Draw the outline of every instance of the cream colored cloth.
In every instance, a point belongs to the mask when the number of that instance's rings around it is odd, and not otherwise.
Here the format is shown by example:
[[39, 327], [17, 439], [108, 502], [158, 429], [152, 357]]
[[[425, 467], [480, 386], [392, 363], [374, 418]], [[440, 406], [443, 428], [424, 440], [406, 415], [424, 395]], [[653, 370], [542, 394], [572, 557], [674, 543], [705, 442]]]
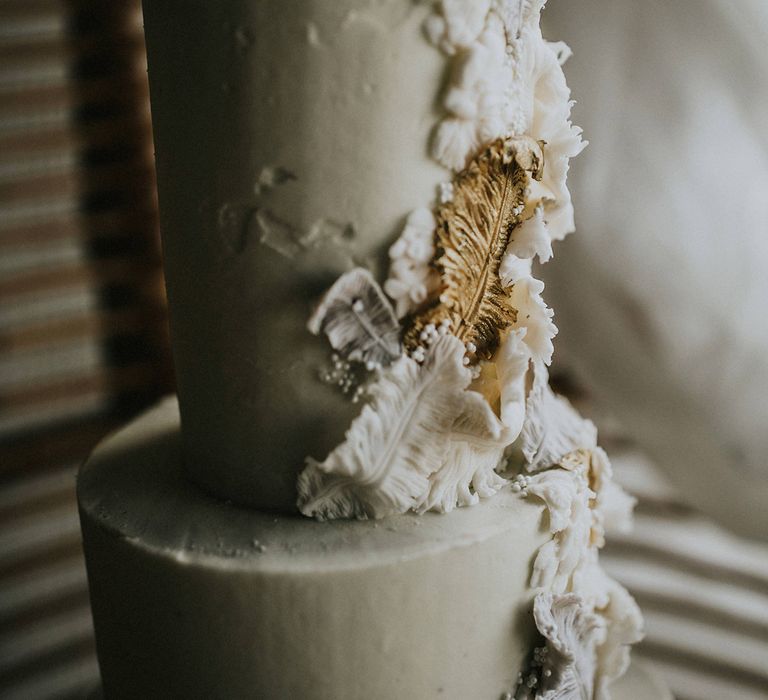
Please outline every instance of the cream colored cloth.
[[561, 330], [556, 353], [573, 361], [590, 387], [621, 417], [628, 430], [653, 453], [678, 484], [683, 496], [737, 531], [768, 538], [768, 51], [768, 4], [763, 0], [561, 0], [547, 4], [545, 34], [564, 38], [575, 53], [565, 68], [577, 105], [574, 116], [591, 145], [574, 163], [572, 182], [578, 232], [562, 244], [554, 261], [542, 271], [548, 286], [544, 296], [556, 312], [555, 321]]

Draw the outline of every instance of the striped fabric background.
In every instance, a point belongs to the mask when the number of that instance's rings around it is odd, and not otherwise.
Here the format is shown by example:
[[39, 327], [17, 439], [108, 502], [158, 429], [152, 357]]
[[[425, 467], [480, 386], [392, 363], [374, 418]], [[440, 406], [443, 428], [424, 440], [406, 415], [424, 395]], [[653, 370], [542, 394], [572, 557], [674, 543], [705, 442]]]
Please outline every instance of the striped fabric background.
[[[74, 493], [76, 467], [100, 437], [172, 389], [159, 254], [147, 92], [138, 0], [0, 0], [0, 699], [87, 698], [99, 684]], [[603, 557], [606, 567], [635, 594], [647, 617], [647, 637], [636, 653], [651, 660], [681, 700], [768, 698], [768, 546], [737, 540], [685, 505], [646, 458], [626, 446], [608, 445], [619, 478], [639, 499], [634, 533], [612, 536]]]

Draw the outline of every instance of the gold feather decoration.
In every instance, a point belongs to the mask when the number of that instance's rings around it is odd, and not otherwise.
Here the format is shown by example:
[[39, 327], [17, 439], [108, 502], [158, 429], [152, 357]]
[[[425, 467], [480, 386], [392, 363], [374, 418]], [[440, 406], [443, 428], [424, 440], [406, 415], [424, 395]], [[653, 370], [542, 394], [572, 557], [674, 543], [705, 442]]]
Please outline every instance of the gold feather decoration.
[[462, 171], [456, 175], [453, 184], [453, 198], [439, 207], [436, 213], [436, 256], [433, 263], [441, 278], [439, 295], [413, 316], [404, 336], [405, 346], [412, 350], [420, 344], [421, 334], [429, 324], [450, 323], [450, 332], [466, 344], [473, 343], [475, 358], [489, 359], [499, 345], [501, 332], [516, 321], [516, 312], [499, 278], [499, 268], [513, 229], [522, 222], [525, 213], [526, 194], [531, 178], [541, 180], [544, 162], [541, 144], [529, 138], [507, 138], [493, 141]]

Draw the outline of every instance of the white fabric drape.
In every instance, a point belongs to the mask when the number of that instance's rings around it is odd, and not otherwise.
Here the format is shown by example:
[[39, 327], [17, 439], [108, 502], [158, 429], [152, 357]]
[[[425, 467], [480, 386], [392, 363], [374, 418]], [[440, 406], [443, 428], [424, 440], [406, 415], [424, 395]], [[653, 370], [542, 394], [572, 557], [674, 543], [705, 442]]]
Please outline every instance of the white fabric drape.
[[763, 0], [572, 0], [549, 3], [544, 14], [547, 33], [566, 40], [575, 52], [565, 71], [578, 104], [573, 115], [592, 145], [574, 162], [572, 179], [578, 232], [560, 246], [555, 260], [541, 271], [549, 285], [544, 295], [556, 311], [559, 350], [577, 366], [592, 389], [623, 418], [626, 428], [656, 455], [686, 497], [739, 532], [768, 538], [768, 69], [768, 4]]

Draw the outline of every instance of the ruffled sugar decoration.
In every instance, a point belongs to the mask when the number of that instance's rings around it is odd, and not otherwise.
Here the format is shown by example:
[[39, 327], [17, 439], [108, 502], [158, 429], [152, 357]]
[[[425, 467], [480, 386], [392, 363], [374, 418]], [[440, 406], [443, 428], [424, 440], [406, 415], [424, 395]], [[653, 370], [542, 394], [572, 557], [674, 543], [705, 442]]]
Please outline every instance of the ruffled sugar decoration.
[[[500, 281], [499, 269], [514, 228], [521, 222], [531, 181], [540, 176], [543, 166], [540, 145], [527, 139], [509, 139], [493, 142], [453, 181], [453, 198], [440, 206], [435, 217], [421, 209], [411, 215], [402, 238], [391, 247], [390, 256], [398, 263], [385, 286], [394, 294], [406, 291], [395, 301], [419, 299], [405, 283], [409, 276], [425, 286], [424, 262], [432, 255], [431, 268], [439, 274], [439, 288], [405, 324], [404, 343], [411, 355], [399, 356], [398, 324], [391, 306], [368, 271], [358, 269], [344, 274], [326, 293], [309, 322], [311, 332], [324, 333], [345, 361], [361, 361], [372, 369], [383, 367], [367, 387], [372, 400], [353, 423], [344, 442], [323, 461], [310, 460], [299, 482], [301, 512], [319, 517], [378, 517], [411, 509], [448, 511], [457, 506], [472, 504], [497, 492], [505, 482], [495, 471], [504, 458], [504, 449], [519, 436], [525, 417], [526, 381], [531, 353], [525, 343], [526, 328], [512, 329], [518, 316], [513, 297]], [[490, 399], [467, 389], [479, 370], [476, 362], [483, 357], [492, 360], [495, 389]], [[423, 406], [432, 423], [422, 426], [397, 423], [411, 414], [403, 409], [433, 395], [440, 397], [441, 414]], [[465, 376], [460, 391], [442, 396], [436, 386], [449, 389], [456, 365]], [[423, 232], [433, 225], [433, 245], [428, 245]], [[450, 363], [444, 349], [447, 343], [455, 349]], [[431, 455], [407, 451], [413, 444]], [[431, 435], [431, 441], [420, 440], [420, 429]], [[389, 440], [404, 440], [400, 449]]]
[[426, 34], [432, 43], [449, 55], [455, 54], [457, 50], [469, 48], [477, 39], [485, 25], [488, 14], [492, 4], [492, 0], [441, 0], [438, 9], [426, 19], [424, 29]]
[[498, 444], [484, 447], [480, 447], [470, 442], [451, 437], [445, 459], [442, 467], [430, 476], [428, 489], [419, 500], [414, 509], [419, 513], [430, 511], [446, 513], [457, 507], [475, 506], [482, 498], [488, 498], [496, 494], [507, 482], [496, 471], [504, 456], [504, 448]]
[[[596, 446], [591, 453], [591, 465], [590, 478], [592, 486], [597, 495], [593, 510], [600, 521], [600, 535], [625, 533], [631, 530], [634, 507], [638, 501], [613, 480], [613, 470], [608, 457], [604, 450]], [[604, 544], [604, 538], [595, 543], [601, 548]]]
[[[627, 527], [634, 501], [612, 482], [610, 464], [597, 443], [596, 428], [550, 389], [548, 371], [557, 329], [542, 296], [544, 285], [532, 275], [532, 261], [547, 262], [552, 257], [552, 243], [573, 231], [573, 209], [566, 183], [569, 162], [585, 145], [569, 118], [572, 104], [561, 66], [570, 53], [566, 46], [544, 41], [538, 23], [544, 0], [440, 0], [424, 26], [429, 39], [450, 57], [450, 82], [443, 96], [445, 116], [434, 131], [432, 156], [455, 173], [452, 182], [441, 184], [435, 212], [423, 207], [410, 213], [401, 236], [390, 248], [390, 272], [383, 288], [396, 305], [393, 311], [369, 274], [355, 273], [335, 287], [316, 314], [313, 331], [326, 333], [332, 346], [345, 357], [364, 360], [376, 369], [368, 388], [371, 399], [349, 428], [345, 441], [320, 462], [310, 458], [299, 479], [301, 512], [320, 518], [379, 517], [408, 510], [445, 512], [492, 495], [506, 483], [497, 472], [510, 446], [522, 456], [524, 473], [513, 479], [512, 489], [544, 501], [552, 537], [536, 554], [530, 585], [539, 589], [534, 614], [544, 644], [535, 651], [531, 672], [517, 688], [516, 698], [607, 700], [608, 684], [626, 670], [629, 645], [641, 637], [641, 617], [630, 595], [602, 571], [596, 558], [607, 530]], [[394, 317], [398, 319], [404, 350], [394, 343]]]
[[[552, 540], [541, 547], [534, 561], [531, 586], [539, 589], [537, 625], [545, 640], [545, 659], [540, 648], [535, 652], [531, 668], [521, 677], [516, 698], [566, 698], [576, 700], [594, 698], [609, 700], [609, 684], [625, 672], [629, 661], [629, 646], [642, 639], [642, 618], [635, 602], [626, 590], [603, 571], [598, 562], [598, 549], [604, 545], [605, 528], [625, 527], [629, 525], [634, 502], [611, 480], [611, 467], [604, 452], [595, 446], [590, 449], [580, 448], [564, 455], [556, 466], [533, 475], [516, 477], [512, 487], [524, 495], [541, 499], [546, 507]], [[591, 646], [570, 646], [572, 658], [553, 649], [552, 620], [559, 616], [555, 609], [547, 611], [546, 605], [572, 607], [573, 622], [577, 618], [576, 608], [598, 620], [605, 632], [592, 639]], [[580, 657], [593, 672], [574, 675], [572, 665]], [[587, 684], [575, 682], [578, 677], [588, 680]]]
[[644, 635], [642, 614], [636, 602], [625, 588], [607, 574], [599, 564], [597, 548], [591, 548], [586, 556], [575, 577], [572, 592], [577, 594], [584, 606], [591, 610], [603, 620], [606, 631], [605, 638], [596, 647], [596, 668], [594, 688], [594, 700], [611, 700], [610, 688], [612, 682], [621, 677], [629, 667], [631, 646], [642, 640]]
[[[525, 135], [543, 144], [545, 165], [540, 187], [535, 188], [532, 199], [541, 205], [541, 222], [545, 226], [549, 242], [559, 240], [574, 230], [573, 209], [567, 185], [568, 162], [587, 145], [581, 138], [581, 130], [571, 123], [571, 101], [562, 66], [571, 53], [563, 42], [550, 43], [541, 36], [539, 17], [544, 4], [543, 0], [496, 0], [492, 2], [473, 0], [442, 0], [425, 23], [425, 32], [432, 42], [451, 57], [451, 79], [442, 99], [446, 114], [436, 129], [432, 145], [433, 156], [443, 165], [455, 171], [462, 170], [482, 145], [496, 138]], [[542, 261], [547, 257], [547, 246], [539, 243]]]
[[494, 13], [488, 13], [483, 30], [476, 40], [455, 53], [451, 63], [452, 81], [446, 91], [443, 103], [448, 115], [438, 126], [433, 139], [432, 154], [437, 161], [455, 171], [463, 169], [469, 157], [479, 149], [482, 144], [503, 135], [525, 133], [507, 128], [504, 97], [513, 77], [506, 52], [506, 40], [503, 26]]
[[597, 445], [597, 429], [591, 421], [582, 417], [565, 398], [554, 393], [550, 386], [548, 372], [542, 362], [533, 361], [533, 383], [526, 400], [526, 410], [525, 419], [520, 436], [519, 447], [525, 459], [527, 471], [534, 472], [552, 466], [560, 464], [566, 455], [581, 448], [594, 449]]
[[560, 593], [570, 590], [574, 573], [582, 561], [584, 555], [590, 547], [593, 521], [589, 502], [596, 495], [588, 487], [586, 476], [579, 472], [569, 472], [563, 469], [554, 469], [529, 478], [525, 486], [525, 492], [541, 499], [546, 504], [549, 515], [549, 529], [553, 538], [541, 547], [534, 561], [531, 583], [532, 587]]
[[542, 180], [542, 195], [543, 215], [552, 241], [561, 240], [575, 229], [573, 208], [567, 181], [570, 159], [578, 155], [588, 144], [582, 140], [582, 130], [571, 123], [570, 116], [572, 104], [561, 63], [570, 55], [570, 51], [562, 42], [552, 43], [540, 39], [540, 35], [534, 43], [535, 53], [530, 80], [533, 85], [534, 103], [530, 128], [531, 136], [545, 143], [544, 149], [546, 164]]
[[[510, 303], [518, 310], [513, 328], [525, 330], [525, 343], [528, 348], [533, 361], [542, 365], [550, 365], [554, 349], [553, 340], [558, 331], [553, 321], [554, 313], [543, 300], [544, 283], [534, 278], [531, 273], [531, 261], [516, 256], [507, 251], [502, 261], [499, 272], [501, 281], [510, 298]], [[511, 233], [516, 236], [517, 229]]]
[[[544, 364], [550, 362], [555, 329], [551, 312], [540, 297], [544, 286], [530, 275], [531, 262], [508, 251], [526, 217], [535, 215], [526, 198], [544, 169], [541, 145], [527, 138], [495, 140], [454, 179], [452, 197], [437, 208], [436, 214], [418, 209], [409, 218], [403, 235], [389, 250], [394, 265], [385, 286], [399, 302], [422, 303], [403, 323], [403, 346], [398, 342], [401, 325], [386, 297], [368, 271], [357, 269], [343, 275], [324, 296], [308, 324], [311, 331], [325, 334], [345, 361], [361, 361], [370, 369], [381, 368], [366, 387], [372, 399], [347, 433], [346, 441], [321, 462], [311, 458], [299, 484], [301, 512], [319, 517], [380, 517], [393, 512], [436, 510], [442, 512], [474, 503], [497, 492], [506, 482], [497, 472], [506, 448], [525, 432], [524, 455], [558, 440], [566, 426], [555, 424], [546, 441], [540, 433], [548, 417], [540, 412], [558, 404], [539, 384], [548, 384]], [[442, 414], [425, 413], [434, 420], [427, 426], [398, 425], [403, 406], [420, 402], [421, 379], [427, 388], [443, 372], [459, 365], [466, 376], [459, 392], [446, 396]], [[407, 458], [405, 444], [433, 445], [430, 459]], [[450, 337], [455, 351], [451, 366], [443, 349]], [[386, 439], [395, 436], [404, 441], [404, 454]], [[533, 462], [535, 468], [550, 458], [547, 450]], [[422, 428], [432, 436], [432, 443], [417, 438]], [[412, 444], [407, 442], [411, 427], [415, 431]], [[432, 226], [431, 241], [425, 235]]]
[[513, 481], [513, 489], [525, 495], [540, 499], [547, 507], [549, 532], [554, 536], [551, 541], [543, 545], [535, 558], [531, 580], [531, 586], [558, 593], [586, 590], [590, 577], [583, 574], [592, 566], [590, 556], [604, 545], [606, 528], [613, 530], [627, 528], [631, 523], [634, 500], [612, 481], [610, 464], [603, 450], [595, 446], [574, 450], [564, 455], [555, 466], [532, 475], [518, 475]]
[[[517, 439], [532, 472], [555, 463], [568, 451], [595, 442], [590, 422], [574, 417], [567, 403], [549, 390], [546, 366], [551, 360], [556, 329], [552, 312], [542, 300], [543, 284], [531, 275], [532, 258], [550, 259], [552, 237], [547, 216], [557, 208], [560, 165], [581, 147], [580, 132], [570, 125], [570, 103], [560, 64], [566, 48], [543, 41], [538, 25], [542, 0], [442, 0], [424, 30], [452, 59], [452, 82], [444, 97], [448, 116], [440, 128], [458, 128], [452, 166], [458, 171], [433, 212], [423, 207], [410, 213], [401, 237], [390, 247], [391, 268], [383, 288], [395, 303], [394, 311], [370, 274], [358, 269], [344, 275], [327, 293], [310, 322], [312, 332], [325, 333], [343, 363], [358, 361], [376, 371], [366, 387], [372, 399], [349, 429], [346, 440], [323, 461], [309, 460], [301, 482], [303, 511], [322, 517], [374, 517], [410, 509], [446, 511], [494, 493], [505, 483], [496, 472], [507, 447]], [[421, 379], [427, 387], [438, 370], [446, 336], [454, 337], [457, 361], [469, 377], [457, 402], [473, 402], [479, 421], [466, 421], [467, 412], [460, 405], [452, 423], [444, 415], [429, 429], [442, 435], [435, 458], [410, 465], [416, 474], [404, 477], [406, 462], [390, 444], [377, 458], [365, 440], [382, 441], [382, 426], [391, 424], [393, 406], [416, 401]], [[559, 170], [549, 167], [548, 158], [559, 159]], [[374, 492], [379, 486], [387, 493], [379, 499]], [[342, 507], [343, 493], [351, 502]]]
[[547, 262], [553, 256], [551, 237], [544, 218], [544, 208], [540, 201], [532, 216], [521, 223], [515, 230], [508, 247], [508, 255], [523, 259], [530, 259], [537, 255], [542, 263]]
[[537, 627], [546, 642], [539, 657], [538, 682], [532, 684], [536, 691], [536, 700], [593, 700], [597, 665], [597, 648], [606, 640], [606, 622], [588, 608], [580, 597], [574, 594], [556, 595], [549, 593], [539, 593], [534, 600], [534, 619]]
[[530, 665], [525, 674], [520, 674], [517, 691], [514, 696], [516, 700], [610, 700], [610, 684], [625, 672], [629, 664], [629, 647], [642, 639], [642, 618], [635, 602], [624, 588], [600, 571], [606, 601], [602, 607], [596, 607], [582, 596], [574, 593], [558, 594], [539, 592], [534, 599], [534, 621], [543, 641], [543, 645], [534, 649]]
[[606, 638], [597, 648], [598, 669], [595, 686], [595, 700], [610, 700], [610, 684], [625, 674], [630, 664], [630, 646], [642, 641], [644, 624], [641, 611], [633, 598], [623, 586], [602, 572], [603, 588], [607, 601], [598, 608], [598, 612], [606, 622]]
[[446, 512], [491, 496], [507, 482], [497, 473], [507, 453], [518, 452], [524, 472], [513, 479], [511, 489], [544, 502], [551, 539], [537, 551], [530, 584], [538, 590], [533, 614], [543, 641], [514, 697], [544, 700], [607, 700], [609, 683], [627, 669], [628, 648], [641, 637], [641, 616], [630, 595], [600, 569], [597, 556], [607, 530], [628, 527], [634, 500], [613, 483], [610, 464], [597, 443], [596, 427], [550, 389], [548, 371], [557, 329], [542, 296], [544, 285], [531, 274], [535, 257], [543, 264], [552, 257], [552, 243], [573, 231], [573, 208], [566, 182], [570, 160], [586, 146], [570, 118], [572, 104], [561, 66], [569, 54], [568, 47], [543, 40], [538, 19], [545, 0], [440, 0], [423, 27], [430, 40], [450, 57], [450, 79], [442, 99], [446, 114], [434, 131], [432, 155], [455, 174], [450, 182], [441, 184], [435, 209], [418, 208], [408, 216], [402, 235], [389, 249], [390, 271], [383, 289], [394, 302], [394, 309], [369, 273], [357, 269], [340, 278], [323, 299], [309, 325], [314, 333], [325, 333], [344, 363], [360, 361], [373, 371], [367, 389], [370, 400], [352, 423], [343, 442], [322, 461], [309, 458], [298, 482], [301, 513], [319, 518], [377, 518], [410, 510]]

